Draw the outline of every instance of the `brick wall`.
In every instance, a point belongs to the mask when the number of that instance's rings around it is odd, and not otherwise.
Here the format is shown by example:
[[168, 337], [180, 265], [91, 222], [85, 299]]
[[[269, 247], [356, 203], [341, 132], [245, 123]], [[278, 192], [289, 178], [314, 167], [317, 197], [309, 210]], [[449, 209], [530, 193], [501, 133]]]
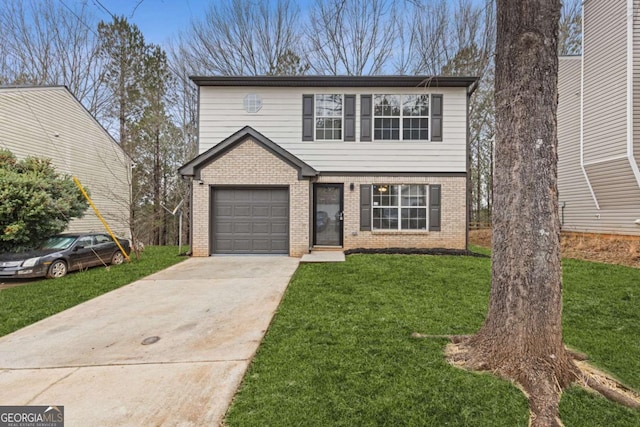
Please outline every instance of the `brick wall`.
[[[404, 177], [377, 175], [373, 176], [319, 176], [316, 182], [344, 184], [344, 249], [359, 248], [413, 247], [418, 248], [431, 248], [435, 247], [465, 249], [466, 243], [466, 177], [422, 177], [416, 176]], [[298, 179], [298, 170], [252, 140], [247, 139], [206, 166], [201, 171], [202, 185], [194, 184], [193, 189], [193, 236], [192, 251], [194, 256], [208, 256], [211, 251], [209, 247], [210, 228], [210, 204], [211, 186], [223, 185], [244, 186], [285, 186], [289, 187], [290, 209], [290, 235], [289, 254], [296, 257], [308, 253], [310, 242], [310, 181]], [[441, 184], [441, 231], [360, 231], [360, 184]], [[350, 190], [350, 183], [354, 183], [354, 191]]]
[[308, 253], [309, 243], [309, 180], [298, 180], [298, 170], [250, 139], [247, 139], [206, 166], [201, 171], [202, 185], [194, 184], [193, 189], [193, 217], [192, 221], [193, 235], [192, 252], [194, 256], [209, 256], [211, 252], [209, 247], [210, 225], [210, 204], [211, 186], [222, 185], [247, 186], [288, 186], [289, 190], [290, 208], [289, 212], [290, 222], [289, 230], [290, 238], [289, 254], [296, 257]]
[[[423, 177], [371, 176], [320, 176], [317, 182], [328, 183], [344, 183], [344, 249], [361, 248], [378, 248], [401, 247], [426, 248], [445, 248], [464, 249], [466, 245], [466, 177]], [[360, 184], [441, 184], [441, 231], [360, 231]], [[350, 183], [354, 183], [354, 190], [350, 191]]]

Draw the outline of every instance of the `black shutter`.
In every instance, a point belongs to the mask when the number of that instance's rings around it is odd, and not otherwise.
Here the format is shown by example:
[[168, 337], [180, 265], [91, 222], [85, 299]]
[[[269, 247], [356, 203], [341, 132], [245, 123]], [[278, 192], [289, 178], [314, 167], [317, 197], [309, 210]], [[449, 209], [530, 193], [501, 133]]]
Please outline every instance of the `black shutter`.
[[372, 141], [372, 95], [360, 95], [361, 103], [361, 113], [360, 136], [360, 141]]
[[313, 141], [314, 139], [313, 130], [314, 132], [314, 95], [303, 95], [303, 132], [302, 130], [303, 138], [302, 136], [303, 141]]
[[429, 185], [429, 231], [441, 231], [441, 185]]
[[360, 231], [371, 231], [371, 185], [360, 185]]
[[356, 95], [345, 95], [344, 112], [344, 141], [355, 141], [355, 126], [356, 114], [355, 109]]
[[442, 141], [443, 139], [442, 131], [443, 109], [443, 95], [431, 95], [431, 128], [431, 141]]

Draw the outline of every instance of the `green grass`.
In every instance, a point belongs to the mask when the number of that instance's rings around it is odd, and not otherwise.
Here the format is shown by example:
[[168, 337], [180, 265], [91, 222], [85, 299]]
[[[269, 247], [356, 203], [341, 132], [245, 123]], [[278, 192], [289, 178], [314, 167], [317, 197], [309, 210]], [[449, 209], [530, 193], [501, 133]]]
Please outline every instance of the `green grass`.
[[[486, 313], [490, 284], [490, 260], [486, 258], [385, 255], [351, 255], [344, 264], [302, 264], [294, 276], [283, 301], [227, 416], [228, 426], [527, 426], [529, 413], [526, 398], [514, 385], [487, 374], [473, 374], [448, 366], [443, 355], [446, 339], [410, 339], [413, 331], [431, 334], [471, 334], [480, 327]], [[634, 387], [640, 387], [639, 357], [640, 333], [630, 326], [638, 323], [638, 297], [640, 293], [640, 270], [575, 261], [565, 261], [565, 339], [569, 345], [592, 356], [595, 363]], [[561, 410], [566, 426], [640, 426], [640, 414], [575, 388], [568, 391], [562, 399]]]
[[146, 248], [138, 260], [132, 257], [132, 262], [107, 268], [101, 267], [92, 268], [85, 271], [73, 272], [60, 279], [46, 279], [33, 281], [21, 286], [0, 290], [0, 336], [2, 336], [83, 302], [115, 289], [186, 259], [187, 258], [178, 256], [178, 246], [152, 246]]

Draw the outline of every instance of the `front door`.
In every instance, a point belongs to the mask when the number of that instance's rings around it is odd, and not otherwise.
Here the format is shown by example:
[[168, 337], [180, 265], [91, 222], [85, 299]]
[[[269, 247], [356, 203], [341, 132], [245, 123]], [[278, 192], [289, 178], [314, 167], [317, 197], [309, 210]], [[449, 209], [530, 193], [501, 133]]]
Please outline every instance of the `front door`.
[[334, 246], [341, 247], [343, 244], [343, 184], [314, 184], [314, 197], [313, 242], [315, 246]]

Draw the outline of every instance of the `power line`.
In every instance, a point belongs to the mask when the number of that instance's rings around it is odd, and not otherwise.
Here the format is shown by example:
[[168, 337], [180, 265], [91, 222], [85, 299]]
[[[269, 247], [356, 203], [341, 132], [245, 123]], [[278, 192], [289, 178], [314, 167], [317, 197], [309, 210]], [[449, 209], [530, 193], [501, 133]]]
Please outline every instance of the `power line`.
[[99, 1], [101, 0], [93, 0], [95, 4], [102, 8], [105, 11], [114, 19], [117, 17]]
[[83, 25], [97, 37], [98, 37], [98, 35], [91, 26], [84, 21], [79, 15], [77, 15], [75, 11], [71, 9], [68, 5], [65, 4], [64, 0], [60, 0], [60, 3], [71, 13], [77, 18], [79, 22]]

